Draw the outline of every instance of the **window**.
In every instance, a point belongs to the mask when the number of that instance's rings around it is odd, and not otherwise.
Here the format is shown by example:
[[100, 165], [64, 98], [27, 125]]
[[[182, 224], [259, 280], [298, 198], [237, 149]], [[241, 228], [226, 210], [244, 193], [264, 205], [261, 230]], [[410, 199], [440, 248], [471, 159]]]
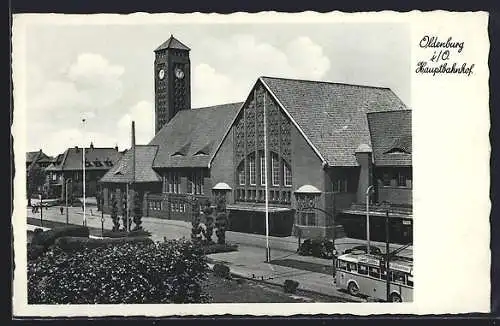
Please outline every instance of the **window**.
[[195, 193], [198, 194], [204, 194], [204, 182], [203, 171], [197, 171], [195, 174], [195, 179], [194, 177], [195, 185]]
[[413, 276], [411, 275], [407, 275], [407, 285], [413, 287]]
[[376, 267], [369, 267], [369, 274], [371, 277], [380, 278], [380, 269]]
[[383, 173], [383, 177], [382, 181], [384, 186], [390, 186], [391, 184], [391, 179], [389, 173], [385, 172]]
[[333, 182], [333, 192], [348, 192], [348, 183], [346, 179], [338, 179]]
[[261, 153], [260, 156], [260, 183], [261, 185], [265, 185], [266, 183], [266, 166], [265, 157], [264, 153]]
[[280, 164], [279, 159], [277, 155], [273, 153], [272, 156], [272, 182], [273, 186], [279, 186], [280, 184]]
[[53, 181], [57, 181], [57, 176], [54, 172], [52, 175], [52, 179]]
[[241, 162], [241, 163], [238, 168], [238, 180], [240, 185], [245, 185], [246, 183], [245, 177], [244, 162]]
[[365, 265], [359, 264], [358, 267], [358, 273], [362, 275], [367, 275], [368, 273], [368, 267]]
[[405, 273], [397, 271], [392, 271], [391, 274], [391, 281], [396, 283], [405, 284]]
[[291, 187], [292, 185], [292, 175], [290, 167], [285, 163], [284, 164], [284, 185], [287, 187]]
[[316, 224], [316, 214], [313, 212], [302, 212], [301, 214], [301, 218], [299, 222], [300, 225], [309, 226], [315, 226]]
[[79, 172], [75, 172], [74, 175], [74, 177], [75, 181], [79, 181], [80, 177], [80, 173]]
[[255, 158], [254, 156], [250, 156], [249, 159], [249, 179], [250, 185], [256, 185], [256, 181]]
[[397, 185], [400, 187], [405, 187], [407, 186], [406, 181], [406, 177], [402, 172], [398, 172], [397, 175]]
[[342, 270], [347, 270], [347, 262], [340, 260], [338, 262], [338, 268]]
[[168, 172], [167, 177], [167, 192], [170, 193], [179, 193], [180, 180], [178, 172]]
[[357, 271], [357, 267], [356, 263], [349, 262], [348, 264], [347, 262], [347, 271], [357, 272], [355, 271]]

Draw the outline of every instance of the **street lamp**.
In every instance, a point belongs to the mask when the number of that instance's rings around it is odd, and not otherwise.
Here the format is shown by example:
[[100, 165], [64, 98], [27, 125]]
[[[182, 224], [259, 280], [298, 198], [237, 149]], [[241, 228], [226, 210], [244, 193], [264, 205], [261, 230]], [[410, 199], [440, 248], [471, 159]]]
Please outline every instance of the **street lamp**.
[[[83, 182], [82, 180], [83, 186], [83, 225], [86, 226], [86, 190], [85, 186], [86, 182], [86, 173], [85, 148], [85, 142], [84, 140], [82, 155], [83, 176]], [[83, 132], [85, 132], [85, 119], [82, 119], [83, 128]]]
[[370, 251], [370, 223], [369, 206], [370, 192], [372, 191], [374, 186], [373, 185], [369, 185], [366, 191], [366, 227], [367, 247], [367, 252], [369, 255]]
[[68, 209], [69, 211], [68, 204], [68, 186], [69, 182], [72, 182], [72, 180], [70, 177], [69, 179], [65, 181], [65, 194], [66, 212], [66, 224], [69, 224], [69, 214]]

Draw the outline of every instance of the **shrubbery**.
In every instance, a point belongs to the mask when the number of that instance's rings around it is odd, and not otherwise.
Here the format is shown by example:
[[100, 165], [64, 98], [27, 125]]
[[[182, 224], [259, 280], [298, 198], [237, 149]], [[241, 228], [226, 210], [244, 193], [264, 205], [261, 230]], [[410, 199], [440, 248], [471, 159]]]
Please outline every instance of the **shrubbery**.
[[37, 259], [28, 263], [28, 304], [88, 304], [99, 303], [103, 304], [136, 303], [201, 303], [209, 301], [209, 297], [202, 287], [202, 282], [206, 279], [208, 268], [205, 257], [200, 247], [184, 239], [159, 243], [126, 243], [91, 249], [85, 248], [76, 252], [68, 253], [55, 246], [50, 248], [46, 253]]
[[31, 243], [33, 245], [41, 246], [46, 249], [47, 248], [54, 244], [57, 238], [65, 236], [84, 237], [89, 237], [89, 229], [83, 226], [69, 225], [70, 226], [59, 227], [49, 230], [42, 232], [39, 231], [34, 233]]
[[133, 237], [111, 238], [96, 239], [96, 238], [70, 237], [61, 237], [56, 240], [55, 245], [65, 251], [69, 252], [74, 251], [78, 251], [82, 250], [86, 248], [94, 248], [105, 247], [111, 244], [117, 245], [121, 245], [125, 243], [154, 243], [151, 239], [147, 237]]
[[103, 237], [115, 238], [130, 237], [147, 237], [151, 236], [151, 232], [147, 231], [143, 229], [139, 229], [137, 230], [133, 230], [129, 232], [124, 231], [120, 231], [104, 230], [103, 235]]

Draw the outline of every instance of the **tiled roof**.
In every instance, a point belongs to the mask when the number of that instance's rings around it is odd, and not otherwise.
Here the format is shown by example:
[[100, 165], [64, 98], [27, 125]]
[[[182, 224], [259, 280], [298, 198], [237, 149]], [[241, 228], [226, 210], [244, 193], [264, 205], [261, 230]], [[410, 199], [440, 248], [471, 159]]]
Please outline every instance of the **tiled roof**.
[[411, 110], [402, 110], [404, 111], [381, 112], [376, 112], [368, 114], [369, 129], [371, 134], [374, 162], [376, 166], [410, 166], [412, 163], [412, 127]]
[[47, 162], [51, 160], [52, 158], [48, 156], [40, 150], [39, 151], [27, 152], [26, 155], [26, 161], [27, 163], [38, 162]]
[[[121, 158], [122, 154], [115, 148], [85, 148], [86, 152], [85, 156], [87, 164], [86, 165], [86, 170], [105, 170], [109, 169]], [[74, 147], [76, 148], [68, 148], [64, 154], [65, 155], [61, 165], [63, 170], [83, 170], [82, 161], [82, 148]]]
[[366, 113], [376, 111], [383, 111], [403, 109], [405, 105], [390, 89], [337, 83], [299, 80], [265, 77], [259, 78], [275, 96], [303, 132], [306, 137], [319, 152], [329, 166], [356, 166], [355, 151], [361, 143], [371, 145]]
[[[152, 168], [153, 161], [158, 150], [158, 146], [148, 145], [135, 145], [135, 182], [145, 183], [146, 182], [160, 182], [161, 178]], [[100, 180], [100, 182], [111, 183], [126, 183], [132, 181], [134, 177], [133, 174], [133, 158], [134, 150], [128, 150], [123, 156]]]
[[177, 113], [171, 121], [162, 128], [148, 145], [158, 145], [159, 149], [153, 164], [153, 168], [182, 167], [207, 167], [211, 156], [222, 139], [231, 122], [235, 116], [242, 103], [227, 104], [203, 108], [187, 110], [183, 110]]
[[159, 46], [154, 52], [166, 49], [174, 49], [185, 50], [189, 51], [190, 49], [185, 45], [171, 35], [169, 39]]

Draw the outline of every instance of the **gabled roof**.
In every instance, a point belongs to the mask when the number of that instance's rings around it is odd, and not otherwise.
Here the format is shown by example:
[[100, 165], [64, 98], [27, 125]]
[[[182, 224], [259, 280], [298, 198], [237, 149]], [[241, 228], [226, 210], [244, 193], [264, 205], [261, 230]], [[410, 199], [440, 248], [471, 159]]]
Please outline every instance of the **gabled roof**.
[[202, 108], [179, 111], [170, 122], [163, 127], [150, 142], [149, 145], [157, 145], [159, 149], [153, 164], [153, 168], [186, 167], [208, 167], [210, 158], [216, 147], [221, 141], [242, 103], [232, 103]]
[[[85, 148], [86, 170], [105, 170], [109, 169], [121, 158], [122, 154], [115, 148], [95, 148]], [[62, 170], [83, 170], [82, 160], [83, 156], [82, 148], [76, 147], [72, 148], [68, 148], [65, 152], [61, 167]]]
[[41, 150], [37, 151], [27, 152], [26, 155], [26, 163], [41, 162], [48, 162], [52, 160], [52, 158], [47, 155]]
[[123, 156], [99, 181], [106, 183], [125, 183], [130, 182], [134, 179], [133, 172], [133, 156], [135, 151], [135, 182], [143, 183], [148, 182], [160, 182], [161, 180], [160, 176], [151, 168], [159, 146], [149, 145], [136, 145], [134, 150], [132, 149], [127, 151]]
[[412, 166], [412, 125], [411, 110], [398, 110], [400, 111], [382, 112], [374, 112], [368, 114], [369, 128], [372, 140], [374, 164], [377, 166]]
[[169, 39], [162, 44], [157, 48], [156, 47], [155, 52], [166, 49], [174, 49], [190, 51], [190, 48], [189, 48], [171, 35]]
[[397, 110], [404, 109], [405, 105], [389, 88], [385, 88], [325, 82], [265, 77], [259, 78], [275, 98], [279, 104], [291, 118], [295, 125], [328, 166], [354, 166], [358, 164], [355, 157], [355, 152], [360, 144], [371, 144], [367, 120], [367, 112]]

